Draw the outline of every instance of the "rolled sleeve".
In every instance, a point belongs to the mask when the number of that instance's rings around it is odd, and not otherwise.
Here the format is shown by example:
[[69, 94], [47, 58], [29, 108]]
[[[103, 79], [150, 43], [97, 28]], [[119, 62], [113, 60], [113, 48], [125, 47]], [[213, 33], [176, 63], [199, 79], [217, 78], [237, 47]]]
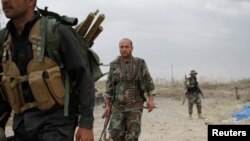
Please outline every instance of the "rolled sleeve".
[[155, 90], [151, 90], [153, 91], [148, 91], [147, 94], [149, 96], [155, 96], [156, 94]]

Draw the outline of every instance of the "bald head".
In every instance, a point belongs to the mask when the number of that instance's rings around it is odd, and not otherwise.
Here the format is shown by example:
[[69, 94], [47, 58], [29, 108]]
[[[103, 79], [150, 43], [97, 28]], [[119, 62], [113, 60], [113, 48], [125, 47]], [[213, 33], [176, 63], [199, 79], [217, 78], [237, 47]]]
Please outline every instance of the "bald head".
[[125, 38], [121, 40], [120, 39], [119, 46], [121, 57], [126, 58], [130, 58], [132, 55], [133, 48], [133, 44], [131, 40], [127, 38]]
[[128, 42], [133, 49], [133, 42], [128, 38], [124, 38], [120, 40], [119, 45], [123, 42]]

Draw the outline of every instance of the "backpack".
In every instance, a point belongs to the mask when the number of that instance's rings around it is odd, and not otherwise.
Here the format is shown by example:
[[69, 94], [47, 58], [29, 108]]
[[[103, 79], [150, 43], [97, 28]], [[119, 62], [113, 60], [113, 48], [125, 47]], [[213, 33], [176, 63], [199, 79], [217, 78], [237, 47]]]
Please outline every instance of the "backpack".
[[[85, 64], [90, 70], [93, 80], [96, 81], [108, 73], [102, 73], [100, 66], [101, 64], [98, 55], [91, 49], [97, 36], [101, 33], [103, 29], [100, 25], [104, 19], [104, 15], [99, 16], [95, 23], [91, 26], [93, 20], [94, 20], [95, 16], [99, 12], [90, 13], [86, 19], [74, 28], [76, 32], [77, 39], [79, 40], [84, 61]], [[41, 24], [39, 31], [41, 32], [41, 48], [42, 46], [41, 52], [47, 51], [49, 57], [57, 63], [62, 70], [63, 70], [64, 66], [60, 58], [59, 52], [60, 42], [59, 35], [56, 29], [58, 24], [63, 24], [71, 26], [77, 25], [77, 18], [72, 18], [65, 16], [61, 16], [56, 13], [48, 11], [46, 6], [44, 10], [37, 8], [40, 13], [41, 13], [42, 17], [40, 20]], [[7, 40], [8, 36], [8, 30], [5, 28], [0, 31], [0, 58], [2, 61], [3, 53], [3, 43]], [[65, 80], [64, 87], [65, 85], [65, 93], [68, 94], [71, 86], [67, 72], [63, 71]], [[68, 115], [69, 95], [65, 95], [64, 108], [65, 115]], [[43, 53], [38, 59], [43, 59]], [[46, 48], [44, 47], [46, 42]]]
[[[48, 54], [53, 60], [58, 60], [56, 61], [59, 65], [63, 65], [60, 59], [58, 51], [59, 43], [59, 36], [55, 31], [56, 28], [59, 23], [71, 26], [74, 27], [72, 26], [78, 25], [73, 29], [76, 31], [76, 36], [80, 43], [83, 57], [85, 64], [90, 70], [92, 77], [95, 81], [99, 80], [102, 77], [108, 73], [102, 73], [100, 66], [101, 66], [100, 60], [98, 55], [91, 49], [92, 45], [93, 47], [94, 41], [97, 37], [102, 31], [102, 26], [100, 26], [101, 22], [105, 19], [104, 18], [103, 14], [98, 16], [98, 18], [92, 26], [90, 29], [90, 26], [95, 17], [99, 11], [97, 11], [94, 13], [91, 12], [88, 16], [84, 21], [77, 25], [79, 19], [65, 16], [61, 16], [58, 14], [47, 10], [46, 6], [44, 10], [37, 8], [38, 10], [45, 19], [44, 22], [45, 33], [47, 37], [46, 38], [42, 43], [43, 44], [47, 44], [46, 50]], [[2, 47], [7, 37], [8, 32], [6, 28], [5, 28], [0, 31], [0, 60], [2, 57]], [[89, 31], [88, 33], [86, 32]]]

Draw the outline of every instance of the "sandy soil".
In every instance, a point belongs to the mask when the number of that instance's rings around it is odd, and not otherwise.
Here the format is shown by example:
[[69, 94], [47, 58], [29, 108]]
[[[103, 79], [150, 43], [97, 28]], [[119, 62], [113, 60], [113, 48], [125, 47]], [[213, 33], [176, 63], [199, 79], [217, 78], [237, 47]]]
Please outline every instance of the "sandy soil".
[[[165, 141], [169, 140], [174, 141], [207, 141], [207, 124], [241, 124], [250, 123], [250, 120], [248, 120], [237, 122], [233, 119], [232, 114], [236, 111], [241, 109], [244, 103], [239, 101], [233, 100], [234, 101], [229, 101], [225, 99], [205, 99], [202, 101], [204, 106], [203, 107], [203, 114], [206, 118], [203, 120], [198, 119], [196, 109], [196, 107], [193, 108], [195, 112], [192, 120], [188, 119], [187, 107], [187, 103], [182, 106], [182, 101], [174, 99], [168, 98], [156, 98], [155, 100], [157, 108], [153, 112], [149, 113], [145, 110], [144, 111], [142, 121], [142, 133], [140, 137], [140, 141], [150, 141], [154, 140], [161, 141]], [[100, 115], [96, 112], [96, 118], [95, 129], [96, 135], [99, 135], [102, 127], [102, 120], [100, 120]], [[96, 111], [102, 110], [100, 106], [96, 107]]]
[[[249, 101], [236, 100], [235, 97], [209, 97], [202, 100], [203, 106], [203, 114], [206, 118], [203, 120], [198, 119], [197, 116], [196, 107], [194, 107], [194, 113], [192, 121], [188, 119], [187, 106], [187, 101], [183, 106], [182, 103], [181, 98], [173, 98], [155, 97], [155, 103], [157, 107], [153, 112], [149, 113], [145, 110], [144, 111], [142, 119], [142, 132], [140, 137], [140, 141], [153, 141], [151, 140], [160, 141], [165, 141], [169, 140], [174, 141], [207, 141], [207, 124], [249, 124], [250, 120], [236, 121], [233, 119], [232, 114], [237, 111], [241, 110], [244, 104], [250, 104]], [[94, 123], [95, 140], [98, 141], [102, 130], [104, 121], [101, 117], [103, 111], [102, 104], [95, 107], [95, 125]], [[10, 124], [7, 128], [7, 135], [12, 135]]]

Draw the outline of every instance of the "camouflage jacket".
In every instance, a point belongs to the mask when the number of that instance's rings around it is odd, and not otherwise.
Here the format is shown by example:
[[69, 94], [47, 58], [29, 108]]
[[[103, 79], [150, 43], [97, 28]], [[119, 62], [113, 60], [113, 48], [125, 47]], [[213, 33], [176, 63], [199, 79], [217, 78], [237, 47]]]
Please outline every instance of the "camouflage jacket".
[[187, 93], [202, 93], [202, 92], [198, 84], [198, 82], [196, 78], [194, 77], [191, 77], [187, 78], [186, 84], [185, 84], [187, 89]]
[[[113, 61], [111, 63], [107, 81], [106, 86], [106, 96], [111, 98], [113, 102], [113, 110], [130, 111], [130, 110], [143, 108], [143, 103], [146, 99], [144, 95], [145, 91], [146, 92], [148, 96], [156, 94], [152, 91], [154, 91], [155, 87], [146, 64], [144, 60], [140, 58], [134, 57], [132, 57], [130, 62], [126, 64], [121, 62], [120, 57], [118, 57]], [[132, 70], [132, 77], [128, 77], [129, 70], [129, 66]]]

